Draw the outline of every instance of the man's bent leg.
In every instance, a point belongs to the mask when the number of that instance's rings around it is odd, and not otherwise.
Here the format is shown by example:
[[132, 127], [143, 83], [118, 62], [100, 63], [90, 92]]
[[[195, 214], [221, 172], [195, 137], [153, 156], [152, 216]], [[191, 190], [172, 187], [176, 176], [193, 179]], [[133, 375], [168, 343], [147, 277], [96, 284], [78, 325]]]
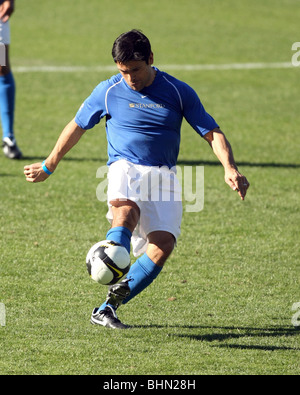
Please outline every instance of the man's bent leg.
[[[107, 232], [106, 239], [114, 241], [124, 246], [130, 254], [130, 242], [132, 233], [138, 222], [140, 213], [138, 206], [133, 202], [129, 200], [115, 200], [110, 202], [112, 206], [113, 220], [111, 229]], [[119, 285], [110, 287], [106, 301], [100, 306], [99, 311], [103, 311], [108, 306], [113, 307], [115, 310], [129, 294], [130, 290], [127, 283], [122, 283]]]
[[113, 219], [111, 228], [106, 235], [106, 239], [114, 241], [124, 246], [130, 254], [130, 242], [132, 233], [138, 222], [140, 213], [137, 204], [129, 200], [124, 201], [116, 200], [109, 203], [113, 206], [112, 207]]
[[156, 231], [148, 234], [149, 244], [147, 250], [147, 254], [152, 261], [158, 266], [163, 267], [166, 261], [171, 254], [174, 248], [176, 242], [175, 238], [171, 233], [164, 231]]
[[173, 235], [167, 232], [161, 231], [157, 231], [148, 235], [149, 243], [146, 253], [141, 256], [131, 267], [125, 279], [120, 283], [113, 285], [109, 289], [108, 296], [106, 302], [101, 306], [99, 310], [104, 310], [107, 305], [116, 309], [122, 304], [125, 304], [149, 286], [156, 278], [160, 273], [167, 259], [173, 250], [175, 243], [175, 239]]
[[160, 273], [166, 261], [174, 249], [175, 239], [173, 235], [164, 231], [158, 231], [148, 234], [149, 244], [146, 253], [139, 258], [131, 267], [127, 276], [129, 289], [130, 289], [130, 294], [124, 299], [123, 304], [128, 302], [151, 284]]

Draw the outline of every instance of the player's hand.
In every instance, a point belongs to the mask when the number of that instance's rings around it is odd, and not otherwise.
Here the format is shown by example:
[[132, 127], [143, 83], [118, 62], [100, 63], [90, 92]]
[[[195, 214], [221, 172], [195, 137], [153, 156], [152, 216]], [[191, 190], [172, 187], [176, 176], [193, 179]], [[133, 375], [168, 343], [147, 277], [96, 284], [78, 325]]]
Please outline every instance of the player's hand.
[[250, 185], [248, 181], [245, 176], [242, 175], [238, 170], [234, 169], [230, 169], [225, 172], [225, 182], [230, 186], [232, 190], [237, 191], [242, 200], [244, 200], [248, 189]]
[[14, 1], [12, 0], [5, 0], [0, 6], [0, 19], [3, 23], [7, 22], [14, 11]]
[[26, 165], [24, 168], [24, 174], [26, 178], [26, 181], [34, 183], [42, 182], [49, 178], [49, 175], [46, 173], [45, 172], [42, 167], [42, 163], [37, 163], [30, 165]]

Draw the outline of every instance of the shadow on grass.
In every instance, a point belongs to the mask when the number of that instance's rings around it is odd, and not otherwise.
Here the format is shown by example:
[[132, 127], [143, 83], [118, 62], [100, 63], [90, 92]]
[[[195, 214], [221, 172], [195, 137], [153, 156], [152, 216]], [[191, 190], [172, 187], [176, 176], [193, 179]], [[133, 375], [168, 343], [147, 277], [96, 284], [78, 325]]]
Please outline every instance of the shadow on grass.
[[[157, 325], [152, 325], [131, 326], [133, 328], [140, 328], [149, 329], [154, 328], [163, 329], [174, 328], [178, 329], [205, 330], [210, 330], [214, 332], [208, 334], [176, 333], [171, 333], [168, 335], [175, 337], [182, 338], [204, 342], [225, 342], [232, 339], [253, 338], [267, 339], [271, 338], [288, 337], [300, 336], [300, 332], [299, 328], [285, 327], [260, 328], [244, 327], [237, 327], [197, 326], [186, 325], [180, 326]], [[232, 344], [225, 343], [221, 344], [213, 344], [214, 347], [238, 349], [257, 350], [271, 351], [282, 350], [287, 350], [300, 351], [300, 347], [296, 347], [265, 345], [258, 345]]]
[[[281, 168], [296, 168], [294, 169], [300, 168], [300, 164], [290, 163], [279, 163], [269, 162], [271, 163], [263, 162], [259, 162], [255, 163], [251, 162], [238, 162], [238, 166], [253, 167], [258, 167]], [[182, 159], [178, 161], [177, 165], [180, 166], [221, 166], [221, 163], [218, 161], [212, 161], [190, 160], [186, 160]], [[66, 161], [82, 162], [86, 161], [87, 162], [107, 162], [107, 158], [92, 158], [94, 157], [80, 158], [66, 156], [63, 160]], [[24, 161], [43, 161], [45, 158], [45, 156], [25, 156], [21, 159]]]
[[[238, 160], [238, 166], [252, 167], [279, 168], [296, 168], [294, 169], [300, 168], [300, 164], [290, 163], [279, 163], [269, 162], [271, 163], [265, 162], [239, 162]], [[178, 160], [178, 165], [195, 166], [219, 166], [222, 164], [218, 161], [205, 161], [197, 160], [199, 161], [193, 160]]]
[[5, 177], [18, 177], [16, 175], [10, 174], [6, 174], [0, 173], [0, 178]]

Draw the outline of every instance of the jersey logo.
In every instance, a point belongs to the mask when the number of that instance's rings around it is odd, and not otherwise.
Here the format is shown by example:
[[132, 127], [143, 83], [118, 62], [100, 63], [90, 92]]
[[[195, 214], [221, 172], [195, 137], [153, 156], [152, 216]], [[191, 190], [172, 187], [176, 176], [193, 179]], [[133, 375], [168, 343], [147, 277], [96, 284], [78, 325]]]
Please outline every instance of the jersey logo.
[[129, 103], [129, 107], [131, 108], [146, 109], [158, 109], [165, 108], [166, 106], [165, 104], [151, 103], [147, 104], [143, 103]]

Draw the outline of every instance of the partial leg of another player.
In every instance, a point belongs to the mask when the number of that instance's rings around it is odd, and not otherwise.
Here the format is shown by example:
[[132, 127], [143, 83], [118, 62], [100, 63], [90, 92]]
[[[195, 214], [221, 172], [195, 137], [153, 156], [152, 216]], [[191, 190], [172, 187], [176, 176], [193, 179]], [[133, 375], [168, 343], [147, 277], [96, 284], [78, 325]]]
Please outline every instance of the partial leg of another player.
[[14, 123], [15, 101], [15, 83], [12, 71], [11, 70], [9, 60], [9, 45], [5, 45], [6, 53], [6, 66], [0, 66], [0, 110], [2, 127], [3, 135], [2, 142], [3, 140], [3, 151], [6, 157], [10, 159], [19, 159], [23, 156], [21, 152], [17, 145], [14, 134]]

